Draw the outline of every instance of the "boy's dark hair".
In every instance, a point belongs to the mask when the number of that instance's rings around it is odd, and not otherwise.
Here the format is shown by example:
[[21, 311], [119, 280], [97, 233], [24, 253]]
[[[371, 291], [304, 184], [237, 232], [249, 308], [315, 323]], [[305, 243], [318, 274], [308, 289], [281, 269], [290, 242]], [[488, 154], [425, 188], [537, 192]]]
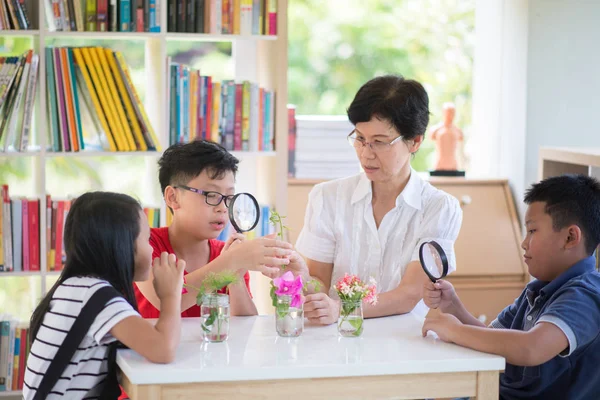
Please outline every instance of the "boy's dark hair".
[[206, 170], [211, 179], [219, 179], [228, 171], [237, 173], [239, 160], [220, 145], [206, 140], [195, 140], [186, 144], [175, 144], [166, 149], [158, 162], [159, 168], [159, 180], [163, 194], [167, 186], [185, 185]]
[[135, 258], [135, 242], [140, 232], [140, 212], [142, 208], [136, 200], [125, 194], [106, 192], [90, 192], [82, 195], [73, 202], [66, 218], [64, 229], [64, 246], [66, 257], [65, 267], [57, 281], [38, 305], [32, 315], [30, 323], [30, 341], [33, 343], [56, 289], [67, 279], [73, 277], [93, 277], [108, 281], [137, 311], [137, 304], [133, 290], [133, 285]]
[[583, 233], [586, 252], [591, 255], [600, 243], [600, 182], [594, 178], [585, 175], [568, 174], [545, 179], [533, 185], [527, 190], [524, 200], [528, 205], [534, 202], [546, 202], [545, 212], [551, 216], [554, 230], [559, 230], [573, 224], [579, 226]]
[[406, 79], [400, 75], [385, 75], [370, 80], [359, 89], [347, 111], [348, 118], [353, 125], [362, 122], [369, 122], [373, 117], [389, 121], [405, 140], [410, 140], [425, 134], [429, 120], [429, 101], [427, 93], [422, 85], [418, 81]]

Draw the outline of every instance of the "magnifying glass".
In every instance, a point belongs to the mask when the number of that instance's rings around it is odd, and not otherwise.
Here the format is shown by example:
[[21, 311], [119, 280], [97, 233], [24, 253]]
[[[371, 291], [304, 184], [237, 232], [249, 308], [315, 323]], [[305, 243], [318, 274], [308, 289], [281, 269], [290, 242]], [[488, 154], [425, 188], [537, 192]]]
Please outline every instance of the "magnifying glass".
[[259, 221], [260, 215], [260, 207], [255, 197], [248, 193], [237, 193], [232, 199], [228, 209], [230, 221], [235, 230], [239, 233], [248, 232], [255, 228]]
[[448, 273], [448, 259], [442, 247], [436, 241], [429, 241], [421, 244], [419, 251], [419, 257], [421, 265], [424, 271], [433, 283], [445, 277]]

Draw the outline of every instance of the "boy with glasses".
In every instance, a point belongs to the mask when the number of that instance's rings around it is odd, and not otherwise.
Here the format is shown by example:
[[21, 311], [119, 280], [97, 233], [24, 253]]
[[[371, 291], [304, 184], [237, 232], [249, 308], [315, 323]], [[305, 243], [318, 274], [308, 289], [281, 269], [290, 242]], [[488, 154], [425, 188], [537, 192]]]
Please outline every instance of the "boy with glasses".
[[[171, 226], [151, 229], [150, 243], [154, 250], [153, 257], [160, 257], [161, 252], [174, 253], [178, 259], [186, 260], [185, 281], [192, 286], [199, 287], [208, 273], [229, 270], [239, 274], [240, 282], [221, 289], [220, 293], [230, 293], [231, 315], [257, 315], [257, 310], [250, 295], [248, 270], [259, 271], [269, 277], [279, 275], [279, 266], [288, 264], [292, 255], [292, 246], [288, 243], [270, 238], [260, 238], [246, 242], [243, 235], [234, 233], [226, 243], [215, 240], [228, 223], [228, 206], [235, 193], [235, 178], [239, 161], [223, 147], [215, 143], [203, 140], [198, 140], [187, 144], [176, 144], [168, 148], [159, 160], [159, 179], [164, 199], [173, 217]], [[146, 318], [159, 318], [160, 301], [155, 292], [152, 275], [149, 280], [134, 285], [140, 314]], [[182, 294], [181, 307], [183, 317], [200, 317], [200, 309], [196, 304], [196, 292]]]

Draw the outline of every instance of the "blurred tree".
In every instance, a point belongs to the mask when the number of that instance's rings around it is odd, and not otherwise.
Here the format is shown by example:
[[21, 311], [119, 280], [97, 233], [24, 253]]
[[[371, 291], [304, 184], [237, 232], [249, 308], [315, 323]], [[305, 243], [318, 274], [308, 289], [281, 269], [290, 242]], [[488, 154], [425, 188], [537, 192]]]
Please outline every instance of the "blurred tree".
[[[359, 87], [373, 77], [391, 72], [420, 81], [427, 89], [430, 99], [431, 125], [440, 121], [442, 104], [447, 101], [455, 102], [457, 110], [456, 123], [468, 135], [471, 118], [471, 90], [474, 36], [475, 0], [330, 0], [326, 2], [318, 0], [289, 0], [289, 64], [288, 69], [289, 103], [296, 104], [298, 115], [343, 115]], [[433, 151], [433, 143], [426, 140], [412, 164], [418, 170], [426, 170], [431, 164], [429, 157]]]

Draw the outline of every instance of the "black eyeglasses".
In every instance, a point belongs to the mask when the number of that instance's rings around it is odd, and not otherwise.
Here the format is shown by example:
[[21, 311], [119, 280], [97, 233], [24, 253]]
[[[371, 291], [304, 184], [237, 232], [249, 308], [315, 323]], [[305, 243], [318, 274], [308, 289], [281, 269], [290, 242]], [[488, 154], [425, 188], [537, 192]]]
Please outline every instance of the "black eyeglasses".
[[174, 188], [179, 188], [199, 194], [205, 196], [205, 200], [207, 204], [213, 206], [218, 206], [223, 200], [228, 209], [231, 202], [235, 195], [224, 195], [218, 192], [212, 191], [206, 191], [190, 187], [183, 185], [179, 185]]

